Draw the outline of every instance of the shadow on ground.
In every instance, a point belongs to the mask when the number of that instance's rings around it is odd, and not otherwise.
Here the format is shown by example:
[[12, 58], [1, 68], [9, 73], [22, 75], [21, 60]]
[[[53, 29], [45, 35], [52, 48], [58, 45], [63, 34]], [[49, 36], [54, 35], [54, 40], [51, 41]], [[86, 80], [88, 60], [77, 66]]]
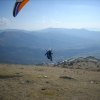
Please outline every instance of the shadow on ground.
[[23, 76], [15, 75], [0, 75], [0, 79], [12, 78], [17, 77], [21, 77]]

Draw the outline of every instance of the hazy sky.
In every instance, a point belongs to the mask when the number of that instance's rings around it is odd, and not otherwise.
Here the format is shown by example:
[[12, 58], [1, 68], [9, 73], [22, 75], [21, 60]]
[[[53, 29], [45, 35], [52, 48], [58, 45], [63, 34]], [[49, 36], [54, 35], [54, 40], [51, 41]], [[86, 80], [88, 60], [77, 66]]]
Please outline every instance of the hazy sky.
[[36, 30], [50, 27], [59, 28], [75, 28], [79, 29], [82, 28], [94, 30], [100, 30], [100, 0], [30, 0], [22, 9], [16, 17], [13, 17], [13, 13], [12, 15], [14, 5], [16, 0], [0, 0], [0, 29], [17, 29], [32, 30]]

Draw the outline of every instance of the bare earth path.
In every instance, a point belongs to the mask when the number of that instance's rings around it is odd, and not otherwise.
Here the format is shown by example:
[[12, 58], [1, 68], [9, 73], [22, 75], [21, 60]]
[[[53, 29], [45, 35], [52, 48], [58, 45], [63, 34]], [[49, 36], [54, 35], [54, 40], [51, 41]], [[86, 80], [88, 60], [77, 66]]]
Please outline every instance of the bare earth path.
[[[58, 67], [46, 66], [25, 65], [4, 64], [0, 64], [0, 100], [100, 100], [100, 72], [94, 71], [89, 71], [82, 69], [71, 69]], [[72, 78], [66, 78], [66, 76], [70, 76]]]

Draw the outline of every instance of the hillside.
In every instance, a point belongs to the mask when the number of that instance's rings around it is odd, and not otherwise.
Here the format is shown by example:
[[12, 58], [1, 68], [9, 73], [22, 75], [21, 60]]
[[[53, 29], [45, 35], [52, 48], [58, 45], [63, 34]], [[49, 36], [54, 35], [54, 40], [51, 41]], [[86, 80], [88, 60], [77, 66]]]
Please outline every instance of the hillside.
[[75, 59], [69, 59], [60, 63], [48, 65], [49, 64], [37, 65], [26, 65], [4, 64], [0, 64], [0, 100], [34, 100], [32, 99], [37, 100], [99, 100], [100, 96], [100, 59], [95, 58], [90, 56], [91, 57], [87, 57], [83, 58], [83, 57]]
[[99, 73], [100, 70], [97, 69], [100, 69], [100, 59], [90, 56], [86, 57], [72, 58], [68, 59], [61, 62], [55, 63], [52, 65], [55, 67], [70, 68], [71, 69], [85, 69], [89, 71], [91, 70], [94, 71], [98, 71]]

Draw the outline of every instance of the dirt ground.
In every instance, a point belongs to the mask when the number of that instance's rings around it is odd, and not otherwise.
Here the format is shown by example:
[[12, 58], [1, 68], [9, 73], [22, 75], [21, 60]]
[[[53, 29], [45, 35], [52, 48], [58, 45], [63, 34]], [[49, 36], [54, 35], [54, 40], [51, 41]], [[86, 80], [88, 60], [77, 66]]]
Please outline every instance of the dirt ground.
[[[83, 69], [75, 69], [73, 66], [73, 69], [67, 68], [56, 67], [48, 66], [42, 66], [28, 65], [24, 65], [6, 64], [0, 64], [0, 100], [100, 100], [100, 71], [96, 71]], [[69, 76], [71, 78], [68, 78]], [[66, 77], [67, 75], [68, 77]]]

